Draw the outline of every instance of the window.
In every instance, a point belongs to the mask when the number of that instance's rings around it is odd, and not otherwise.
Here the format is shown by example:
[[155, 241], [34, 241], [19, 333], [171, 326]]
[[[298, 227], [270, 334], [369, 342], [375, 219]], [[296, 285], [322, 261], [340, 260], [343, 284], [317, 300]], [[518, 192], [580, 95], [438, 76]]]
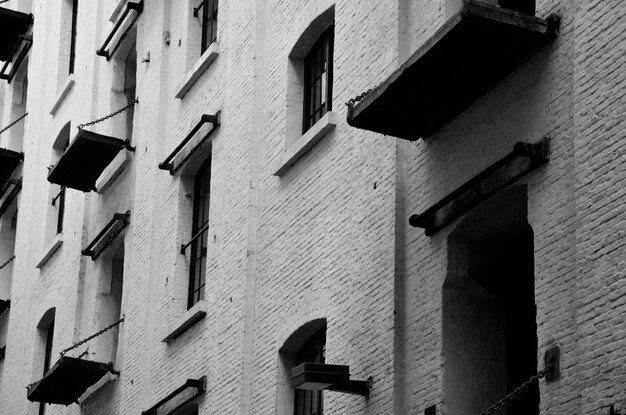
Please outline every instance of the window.
[[217, 29], [218, 7], [218, 0], [203, 0], [194, 11], [195, 16], [201, 8], [202, 14], [202, 23], [201, 21], [202, 29], [201, 52], [202, 53], [207, 50], [211, 43], [216, 42], [217, 38]]
[[[52, 311], [52, 317], [48, 325], [40, 328], [43, 336], [45, 336], [44, 351], [43, 372], [43, 376], [50, 369], [51, 363], [53, 342], [54, 332], [54, 311]], [[39, 410], [38, 415], [45, 415], [45, 403], [39, 403]], [[49, 313], [46, 313], [42, 321], [49, 317]]]
[[[66, 188], [63, 186], [52, 185], [52, 190], [51, 202], [54, 219], [49, 216], [50, 220], [54, 220], [56, 224], [54, 233], [52, 235], [63, 233], [65, 206]], [[67, 122], [57, 137], [53, 145], [51, 166], [55, 165], [59, 160], [69, 145], [70, 137], [70, 123]]]
[[322, 34], [311, 48], [304, 61], [304, 87], [303, 134], [307, 131], [328, 112], [332, 110], [332, 86], [333, 72], [332, 68], [334, 36], [334, 26], [330, 26]]
[[70, 44], [69, 67], [69, 74], [73, 74], [74, 72], [75, 57], [76, 41], [77, 15], [78, 5], [78, 0], [72, 0], [71, 17], [71, 23]]
[[199, 169], [194, 178], [193, 205], [192, 235], [189, 274], [188, 309], [192, 307], [198, 302], [204, 299], [204, 291], [206, 275], [206, 266], [209, 219], [210, 195], [211, 163], [210, 157]]
[[63, 232], [63, 228], [65, 205], [65, 199], [66, 187], [61, 185], [59, 192], [52, 202], [53, 206], [56, 206], [57, 212], [57, 220], [56, 233], [59, 234]]
[[[304, 363], [325, 363], [326, 326], [312, 335], [302, 346], [296, 353], [295, 358], [295, 366]], [[296, 389], [294, 392], [294, 415], [323, 415], [323, 397], [322, 390], [313, 391], [311, 390], [302, 390]]]

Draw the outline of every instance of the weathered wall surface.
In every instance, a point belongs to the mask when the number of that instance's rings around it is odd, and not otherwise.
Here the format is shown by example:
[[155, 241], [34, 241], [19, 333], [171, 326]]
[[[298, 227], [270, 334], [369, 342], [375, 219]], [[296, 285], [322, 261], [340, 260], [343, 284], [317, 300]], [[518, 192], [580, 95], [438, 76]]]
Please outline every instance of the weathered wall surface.
[[[48, 308], [56, 308], [53, 363], [60, 350], [108, 325], [112, 314], [100, 308], [107, 300], [111, 255], [93, 261], [79, 253], [116, 212], [131, 212], [130, 225], [123, 234], [124, 266], [121, 333], [116, 362], [122, 376], [95, 392], [82, 406], [48, 406], [46, 414], [139, 414], [188, 379], [207, 375], [208, 389], [199, 401], [200, 413], [291, 414], [292, 391], [288, 384], [290, 336], [309, 321], [327, 321], [326, 362], [350, 365], [353, 380], [374, 377], [370, 398], [325, 392], [325, 414], [414, 414], [433, 404], [445, 411], [443, 285], [450, 273], [449, 238], [463, 218], [430, 237], [408, 225], [407, 218], [427, 207], [509, 152], [515, 142], [551, 138], [551, 161], [525, 179], [528, 222], [533, 228], [539, 369], [547, 346], [561, 346], [561, 380], [541, 385], [541, 413], [604, 414], [608, 404], [624, 402], [624, 342], [623, 332], [624, 296], [623, 142], [625, 127], [625, 5], [617, 1], [571, 2], [548, 0], [536, 2], [539, 17], [558, 12], [562, 19], [559, 37], [539, 50], [430, 138], [410, 143], [347, 126], [344, 102], [385, 79], [445, 21], [447, 1], [331, 1], [239, 0], [220, 2], [216, 58], [181, 99], [176, 97], [183, 81], [204, 58], [199, 53], [200, 23], [192, 14], [196, 2], [147, 1], [133, 33], [110, 62], [95, 54], [110, 30], [111, 3], [80, 1], [75, 74], [67, 75], [66, 3], [33, 1], [34, 42], [28, 58], [28, 116], [23, 126], [23, 186], [19, 199], [11, 291], [12, 306], [5, 325], [7, 354], [0, 366], [0, 413], [36, 414], [38, 405], [27, 402], [24, 386], [41, 378], [42, 340], [37, 324]], [[68, 121], [73, 138], [78, 124], [112, 112], [123, 104], [122, 66], [135, 41], [137, 93], [131, 145], [117, 177], [101, 193], [68, 190], [62, 244], [55, 235], [56, 208], [49, 205], [59, 186], [48, 184], [46, 167], [55, 162], [53, 144]], [[279, 176], [273, 175], [287, 150], [301, 138], [298, 70], [303, 50], [333, 20], [335, 25], [333, 107], [338, 123]], [[188, 257], [179, 248], [191, 238], [190, 214], [194, 172], [208, 156], [212, 162], [210, 223], [207, 254], [206, 316], [170, 343], [161, 342], [186, 315]], [[157, 167], [201, 118], [221, 110], [220, 126], [186, 168], [173, 175]], [[4, 86], [3, 125], [15, 117], [23, 104], [16, 98], [21, 81]], [[104, 134], [124, 134], [123, 116], [89, 127]], [[73, 352], [95, 360], [108, 346], [88, 345]], [[13, 136], [0, 142], [4, 146], [18, 145]], [[53, 243], [61, 246], [43, 262]], [[0, 253], [14, 249], [4, 241]]]

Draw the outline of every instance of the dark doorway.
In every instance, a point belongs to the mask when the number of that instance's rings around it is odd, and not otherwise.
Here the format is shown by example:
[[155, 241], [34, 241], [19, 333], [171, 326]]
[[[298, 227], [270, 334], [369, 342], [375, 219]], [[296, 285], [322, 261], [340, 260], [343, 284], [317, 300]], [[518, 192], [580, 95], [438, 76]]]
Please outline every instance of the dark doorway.
[[[509, 190], [486, 202], [467, 216], [452, 233], [448, 242], [449, 266], [443, 293], [443, 305], [445, 385], [445, 398], [449, 415], [480, 414], [537, 373], [537, 334], [534, 283], [534, 250], [532, 229], [527, 222], [525, 186]], [[539, 391], [536, 383], [498, 413], [505, 415], [539, 415]]]

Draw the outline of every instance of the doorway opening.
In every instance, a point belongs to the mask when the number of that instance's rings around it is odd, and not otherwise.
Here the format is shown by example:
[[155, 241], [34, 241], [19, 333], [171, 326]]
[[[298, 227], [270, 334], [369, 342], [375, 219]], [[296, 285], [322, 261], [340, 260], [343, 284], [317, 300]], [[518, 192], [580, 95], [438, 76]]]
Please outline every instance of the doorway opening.
[[[468, 214], [451, 234], [448, 243], [448, 274], [443, 288], [444, 378], [445, 401], [450, 415], [479, 414], [501, 399], [537, 372], [537, 334], [534, 283], [534, 257], [533, 232], [527, 220], [526, 186], [514, 186], [485, 202]], [[509, 415], [539, 415], [539, 390], [536, 384], [509, 404], [499, 413]]]

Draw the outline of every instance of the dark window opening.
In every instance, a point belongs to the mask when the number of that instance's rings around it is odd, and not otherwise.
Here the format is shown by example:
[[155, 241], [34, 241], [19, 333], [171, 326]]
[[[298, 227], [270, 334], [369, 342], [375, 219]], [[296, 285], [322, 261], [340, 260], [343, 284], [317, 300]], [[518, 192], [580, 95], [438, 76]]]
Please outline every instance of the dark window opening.
[[[311, 336], [297, 352], [295, 358], [295, 366], [304, 363], [325, 363], [326, 327], [323, 327]], [[302, 390], [296, 389], [294, 392], [294, 415], [323, 415], [323, 395], [321, 390], [314, 391], [310, 390]]]
[[64, 217], [65, 205], [65, 198], [66, 188], [65, 186], [61, 186], [60, 190], [55, 203], [57, 207], [57, 222], [56, 233], [59, 234], [63, 232]]
[[[64, 224], [65, 208], [66, 190], [66, 186], [60, 186], [59, 191], [57, 195], [53, 197], [52, 201], [52, 205], [56, 207], [57, 211], [56, 218], [56, 233], [59, 234], [63, 232]], [[61, 149], [55, 148], [57, 161], [65, 151], [69, 146], [69, 128], [68, 126], [67, 136], [64, 140]]]
[[304, 63], [304, 89], [303, 133], [307, 131], [328, 112], [332, 110], [333, 55], [334, 33], [334, 26], [331, 26], [322, 34], [313, 46], [305, 58]]
[[78, 0], [72, 0], [71, 21], [70, 47], [69, 66], [69, 74], [74, 74], [75, 58], [76, 44], [77, 22]]
[[[127, 56], [126, 56], [124, 68], [124, 93], [126, 100], [126, 104], [129, 104], [135, 100], [136, 96], [136, 80], [137, 62], [136, 45], [133, 45]], [[125, 139], [131, 140], [133, 132], [133, 128], [135, 107], [131, 106], [127, 111], [126, 116], [126, 135]]]
[[[52, 320], [50, 324], [46, 330], [44, 362], [43, 369], [43, 375], [45, 375], [50, 368], [51, 362], [53, 342], [54, 330], [54, 320]], [[45, 415], [45, 404], [40, 402], [39, 409], [39, 415]]]
[[207, 50], [211, 43], [216, 42], [217, 38], [218, 7], [218, 0], [203, 0], [196, 10], [202, 8], [202, 28], [201, 51], [202, 54]]
[[211, 164], [211, 156], [199, 169], [194, 179], [193, 212], [193, 217], [192, 230], [193, 240], [191, 246], [188, 303], [188, 309], [205, 298], [206, 265], [208, 237], [210, 198]]

